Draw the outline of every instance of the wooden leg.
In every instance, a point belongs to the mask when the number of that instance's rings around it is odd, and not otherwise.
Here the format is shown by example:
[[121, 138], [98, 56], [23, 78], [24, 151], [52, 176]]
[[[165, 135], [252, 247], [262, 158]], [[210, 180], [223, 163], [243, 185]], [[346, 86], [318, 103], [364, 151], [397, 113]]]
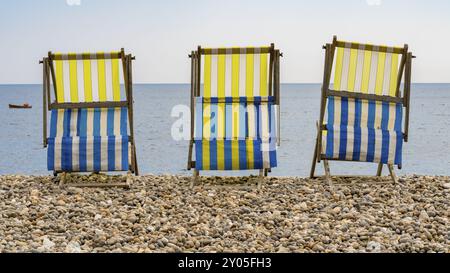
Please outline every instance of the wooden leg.
[[264, 177], [267, 170], [268, 169], [263, 169], [262, 171], [261, 169], [259, 174], [258, 181], [258, 187], [257, 185], [258, 190], [261, 190], [263, 181], [264, 181]]
[[127, 178], [126, 182], [128, 186], [128, 188], [131, 188], [131, 186], [133, 182], [133, 177], [131, 172], [128, 172], [127, 174]]
[[131, 147], [132, 158], [131, 158], [132, 160], [131, 165], [132, 163], [132, 167], [131, 169], [136, 176], [140, 175], [139, 174], [139, 170], [137, 160], [137, 154], [135, 144], [133, 143]]
[[59, 184], [60, 187], [64, 187], [65, 182], [67, 173], [65, 173], [65, 172], [61, 174], [61, 176]]
[[381, 177], [382, 175], [383, 168], [383, 164], [381, 162], [378, 167], [377, 174], [378, 177]]
[[190, 141], [189, 147], [188, 158], [188, 164], [187, 169], [189, 172], [192, 168], [192, 162], [193, 146], [193, 141]]
[[315, 147], [314, 152], [314, 154], [312, 162], [311, 172], [310, 173], [310, 177], [311, 179], [315, 178], [315, 173], [317, 161], [318, 155], [318, 145], [319, 141], [317, 138]]
[[198, 170], [194, 170], [192, 179], [191, 180], [190, 188], [193, 189], [195, 185], [197, 185], [199, 178], [200, 172]]
[[395, 185], [396, 184], [398, 183], [396, 174], [395, 174], [393, 165], [391, 165], [389, 164], [388, 166], [391, 177]]
[[333, 184], [330, 172], [330, 169], [328, 160], [323, 160], [324, 163], [325, 175], [326, 182], [329, 184], [330, 188], [333, 188]]

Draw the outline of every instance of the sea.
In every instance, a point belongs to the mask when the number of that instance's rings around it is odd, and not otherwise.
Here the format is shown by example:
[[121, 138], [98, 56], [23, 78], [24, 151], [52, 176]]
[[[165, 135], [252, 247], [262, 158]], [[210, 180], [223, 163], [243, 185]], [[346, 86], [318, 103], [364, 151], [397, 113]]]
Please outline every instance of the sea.
[[[179, 118], [176, 109], [185, 109], [189, 104], [190, 84], [136, 84], [134, 88], [135, 106], [135, 132], [139, 166], [141, 174], [156, 174], [189, 175], [193, 172], [186, 170], [188, 155], [188, 141], [172, 137], [172, 129]], [[0, 114], [2, 118], [0, 128], [0, 175], [22, 174], [27, 175], [52, 175], [47, 171], [46, 157], [47, 155], [42, 143], [42, 85], [0, 85]], [[410, 136], [409, 142], [404, 145], [403, 161], [403, 169], [396, 172], [401, 175], [450, 175], [450, 84], [413, 84], [411, 97]], [[308, 177], [310, 171], [316, 134], [316, 122], [319, 118], [320, 96], [321, 84], [281, 84], [281, 146], [278, 150], [278, 167], [273, 169], [271, 176]], [[330, 164], [332, 174], [374, 175], [378, 166], [372, 163], [332, 162]], [[219, 176], [234, 176], [258, 174], [258, 171], [236, 171], [234, 172], [205, 172], [204, 175]], [[26, 110], [13, 110], [8, 107], [9, 103], [16, 104], [30, 103], [34, 108]], [[318, 165], [318, 173], [323, 174], [323, 166]]]

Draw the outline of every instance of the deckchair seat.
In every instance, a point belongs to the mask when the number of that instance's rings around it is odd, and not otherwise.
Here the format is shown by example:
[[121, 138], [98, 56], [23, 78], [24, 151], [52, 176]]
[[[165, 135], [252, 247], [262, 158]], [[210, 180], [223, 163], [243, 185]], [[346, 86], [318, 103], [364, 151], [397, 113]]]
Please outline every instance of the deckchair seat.
[[230, 97], [218, 98], [206, 98], [200, 97], [196, 98], [196, 120], [195, 124], [196, 132], [194, 144], [195, 144], [196, 163], [195, 168], [199, 170], [257, 170], [273, 168], [277, 166], [276, 151], [276, 110], [274, 97], [268, 97], [246, 97], [234, 98]]
[[402, 124], [403, 108], [402, 104], [347, 98], [330, 97], [328, 103], [328, 123], [326, 126], [327, 130], [323, 133], [323, 148], [327, 159], [334, 160], [355, 161], [370, 162], [395, 165], [402, 165], [402, 149], [403, 141]]
[[52, 110], [51, 119], [50, 136], [48, 139], [48, 170], [59, 172], [77, 172], [126, 171], [130, 170], [129, 164], [131, 155], [129, 138], [127, 130], [127, 125], [128, 113], [127, 108], [109, 108]]

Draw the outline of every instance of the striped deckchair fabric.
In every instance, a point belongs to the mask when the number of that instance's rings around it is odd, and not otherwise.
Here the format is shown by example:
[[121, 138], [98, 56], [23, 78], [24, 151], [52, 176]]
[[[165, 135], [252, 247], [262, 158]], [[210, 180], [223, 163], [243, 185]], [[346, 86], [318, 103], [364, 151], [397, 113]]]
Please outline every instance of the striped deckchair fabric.
[[117, 52], [73, 54], [49, 53], [48, 58], [44, 58], [44, 135], [47, 135], [47, 123], [46, 110], [51, 111], [49, 136], [44, 141], [44, 146], [48, 146], [48, 170], [56, 173], [77, 172], [98, 172], [129, 171], [138, 174], [134, 140], [132, 115], [133, 109], [132, 96], [131, 67], [132, 55], [126, 55], [123, 49]]
[[269, 170], [277, 166], [276, 149], [278, 144], [279, 102], [278, 89], [273, 76], [276, 68], [275, 64], [277, 60], [275, 52], [279, 54], [272, 45], [271, 47], [247, 48], [221, 48], [217, 49], [199, 48], [198, 52], [193, 52], [193, 78], [192, 109], [194, 116], [191, 145], [195, 145], [195, 162], [191, 162], [191, 152], [189, 158], [189, 167], [195, 167], [196, 171], [205, 170]]
[[80, 109], [52, 110], [50, 128], [49, 144], [48, 151], [48, 169], [51, 171], [75, 172], [128, 171], [130, 151], [128, 135], [128, 113], [127, 108], [101, 108], [96, 109]]
[[226, 97], [253, 97], [257, 96], [266, 97], [269, 95], [269, 71], [270, 47], [264, 48], [221, 49], [204, 49], [205, 54], [203, 60], [203, 65], [204, 69], [202, 94], [204, 98], [215, 97], [223, 98]]
[[[408, 52], [408, 46], [398, 47], [377, 46], [340, 41], [335, 37], [332, 44], [327, 44], [324, 79], [322, 94], [321, 119], [319, 124], [324, 124], [319, 131], [315, 154], [317, 161], [325, 160], [326, 166], [328, 160], [368, 162], [379, 163], [380, 171], [383, 165], [388, 165], [393, 176], [392, 165], [402, 166], [402, 153], [404, 141], [408, 140], [411, 71], [411, 64], [412, 54]], [[314, 160], [310, 177], [314, 176], [316, 161]], [[403, 76], [405, 77], [403, 91], [401, 85]]]
[[338, 91], [360, 92], [361, 93], [395, 97], [397, 96], [397, 92], [398, 74], [403, 48], [391, 47], [384, 47], [369, 45], [361, 45], [353, 43], [344, 42], [340, 42], [336, 44], [334, 68], [334, 78], [331, 89]]
[[109, 52], [111, 53], [77, 54], [70, 53], [68, 54], [55, 53], [52, 59], [55, 70], [56, 84], [56, 102], [61, 103], [98, 102], [115, 101], [122, 101], [126, 100], [125, 88], [121, 88], [121, 83], [120, 79], [123, 79], [123, 71], [121, 68], [121, 52]]
[[276, 155], [276, 109], [273, 97], [253, 97], [251, 100], [244, 97], [234, 100], [230, 96], [222, 100], [218, 99], [206, 99], [198, 96], [196, 103], [195, 139], [196, 153], [196, 170], [238, 170], [261, 169], [269, 169], [277, 166]]
[[326, 158], [331, 159], [336, 159], [348, 161], [356, 161], [371, 162], [395, 165], [402, 165], [402, 154], [403, 136], [402, 129], [403, 105], [399, 104], [348, 98], [333, 97], [329, 97], [328, 102], [328, 114], [327, 129], [324, 133], [324, 147]]

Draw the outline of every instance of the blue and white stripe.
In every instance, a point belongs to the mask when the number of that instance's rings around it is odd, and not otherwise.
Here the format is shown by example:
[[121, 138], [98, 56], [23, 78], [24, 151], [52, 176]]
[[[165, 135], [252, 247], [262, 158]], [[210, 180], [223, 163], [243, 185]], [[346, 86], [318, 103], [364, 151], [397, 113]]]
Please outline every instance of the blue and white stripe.
[[48, 170], [53, 171], [78, 172], [109, 171], [129, 171], [129, 163], [128, 113], [126, 108], [104, 108], [100, 109], [78, 109], [52, 110], [50, 126], [50, 136], [48, 140], [49, 145], [48, 150]]
[[402, 104], [347, 98], [330, 97], [328, 101], [328, 118], [326, 135], [323, 140], [327, 143], [324, 146], [326, 158], [352, 161], [373, 162], [377, 163], [402, 165], [402, 155], [403, 137], [402, 128], [403, 108]]

